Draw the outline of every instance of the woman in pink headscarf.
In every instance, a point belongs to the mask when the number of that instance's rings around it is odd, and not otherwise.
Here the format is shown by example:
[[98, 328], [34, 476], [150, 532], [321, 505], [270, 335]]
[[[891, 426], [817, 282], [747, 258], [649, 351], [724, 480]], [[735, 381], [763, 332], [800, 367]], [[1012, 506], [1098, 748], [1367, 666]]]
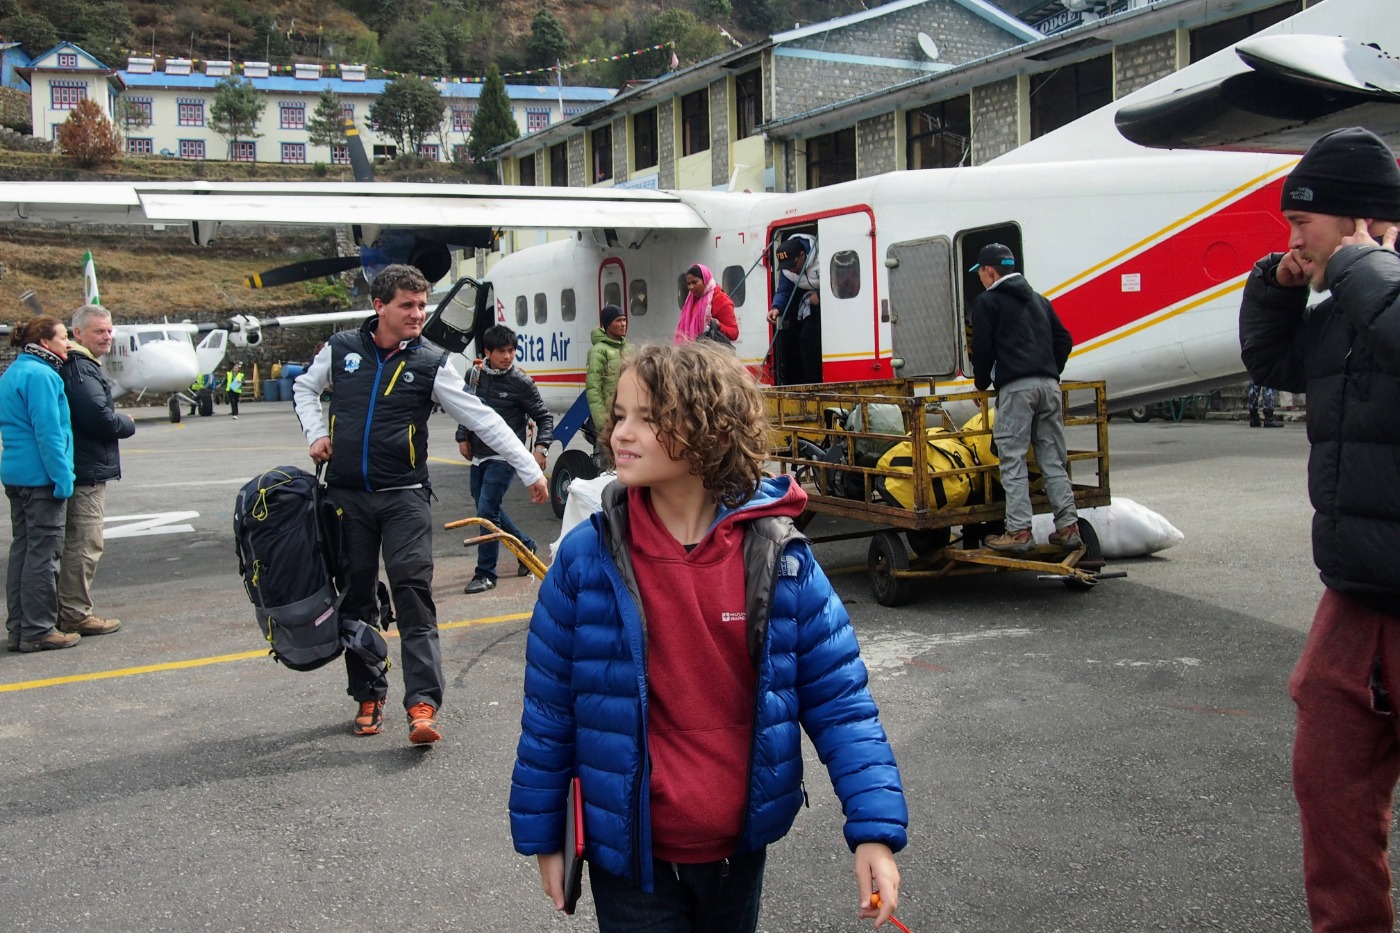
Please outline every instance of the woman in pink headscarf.
[[681, 309], [679, 321], [674, 338], [674, 344], [682, 344], [698, 338], [712, 321], [716, 322], [721, 333], [731, 342], [737, 340], [739, 331], [732, 299], [717, 285], [708, 267], [697, 263], [689, 268], [685, 274], [687, 296]]

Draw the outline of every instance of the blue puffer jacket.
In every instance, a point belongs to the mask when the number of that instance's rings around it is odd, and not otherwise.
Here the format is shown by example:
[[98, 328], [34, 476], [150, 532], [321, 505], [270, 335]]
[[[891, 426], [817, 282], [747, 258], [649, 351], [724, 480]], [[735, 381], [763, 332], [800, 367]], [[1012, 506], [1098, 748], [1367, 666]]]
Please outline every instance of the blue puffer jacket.
[[[510, 797], [511, 828], [516, 851], [529, 856], [562, 851], [566, 786], [577, 769], [585, 803], [586, 858], [599, 867], [652, 891], [645, 628], [628, 550], [626, 491], [616, 483], [605, 490], [603, 510], [568, 534], [542, 586], [528, 638], [522, 730]], [[791, 519], [768, 515], [747, 523], [744, 543], [750, 651], [758, 661], [757, 697], [746, 816], [737, 852], [754, 851], [785, 836], [804, 800], [800, 727], [810, 735], [843, 807], [847, 845], [881, 841], [897, 852], [906, 842], [907, 810], [896, 764], [867, 685], [866, 671], [846, 611]], [[788, 497], [799, 513], [805, 498], [786, 476], [767, 480], [741, 511]]]
[[67, 499], [72, 496], [74, 485], [74, 450], [69, 407], [67, 403], [62, 380], [56, 368], [38, 356], [21, 352], [0, 377], [0, 440], [3, 444], [3, 453], [0, 457], [0, 480], [7, 486], [52, 487], [55, 498]]

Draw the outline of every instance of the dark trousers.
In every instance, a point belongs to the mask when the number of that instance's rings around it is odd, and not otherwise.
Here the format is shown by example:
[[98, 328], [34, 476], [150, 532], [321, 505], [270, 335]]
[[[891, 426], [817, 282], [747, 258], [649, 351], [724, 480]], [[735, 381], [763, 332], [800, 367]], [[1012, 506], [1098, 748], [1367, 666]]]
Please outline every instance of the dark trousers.
[[752, 933], [757, 927], [766, 854], [763, 850], [713, 862], [694, 864], [678, 864], [658, 860], [654, 862], [654, 891], [647, 894], [623, 878], [588, 865], [590, 884], [601, 933]]
[[814, 307], [809, 317], [798, 322], [797, 347], [799, 363], [799, 372], [794, 384], [814, 384], [823, 382], [820, 309]]
[[[400, 634], [405, 709], [423, 701], [441, 708], [444, 684], [435, 606], [431, 592], [433, 572], [432, 543], [432, 521], [428, 489], [408, 489], [378, 492], [332, 488], [329, 495], [342, 509], [350, 578], [341, 611], [354, 618], [369, 622], [375, 619], [375, 594], [381, 554]], [[352, 652], [345, 652], [349, 696], [361, 702], [386, 696], [387, 678], [377, 674]]]
[[[502, 507], [503, 499], [516, 474], [514, 468], [504, 460], [488, 460], [472, 466], [470, 476], [470, 490], [477, 507], [477, 516], [493, 523], [501, 530], [517, 538], [527, 547], [533, 550], [537, 542], [515, 524]], [[497, 578], [496, 570], [500, 547], [496, 540], [478, 545], [477, 561], [475, 575], [493, 580]]]
[[41, 639], [54, 630], [57, 620], [57, 576], [66, 523], [66, 500], [55, 498], [52, 486], [35, 487], [6, 485], [5, 490], [10, 506], [12, 533], [7, 572], [7, 631], [11, 640], [33, 641]]
[[235, 392], [229, 392], [227, 395], [231, 409], [232, 416], [237, 417], [239, 410], [239, 404], [241, 397], [241, 393]]
[[1304, 650], [1288, 686], [1298, 712], [1293, 762], [1294, 789], [1301, 815], [1304, 879], [1310, 916], [1314, 933], [1392, 933], [1394, 926], [1388, 847], [1394, 789], [1400, 776], [1400, 742], [1395, 709], [1400, 700], [1400, 615], [1383, 612], [1328, 588], [1319, 603]]

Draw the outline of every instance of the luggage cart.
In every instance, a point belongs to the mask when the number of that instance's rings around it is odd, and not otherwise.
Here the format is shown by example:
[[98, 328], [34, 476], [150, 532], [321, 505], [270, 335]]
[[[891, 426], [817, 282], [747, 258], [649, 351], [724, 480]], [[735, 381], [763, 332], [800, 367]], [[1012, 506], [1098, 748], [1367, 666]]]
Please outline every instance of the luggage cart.
[[506, 547], [537, 580], [542, 580], [549, 569], [538, 556], [532, 552], [516, 537], [500, 529], [488, 520], [476, 516], [444, 523], [444, 531], [471, 525], [477, 525], [486, 533], [464, 539], [463, 543], [464, 547], [471, 547], [490, 541], [498, 541]]
[[[932, 380], [897, 379], [880, 381], [766, 388], [773, 460], [781, 473], [792, 474], [808, 494], [808, 505], [798, 524], [815, 543], [869, 537], [868, 576], [872, 593], [881, 605], [896, 606], [908, 601], [914, 581], [942, 579], [974, 573], [1031, 571], [1080, 591], [1090, 590], [1101, 580], [1126, 574], [1106, 573], [1096, 532], [1086, 520], [1079, 523], [1083, 546], [1070, 551], [1046, 544], [1020, 555], [984, 548], [983, 539], [1004, 529], [1005, 505], [989, 427], [974, 423], [995, 394], [976, 391], [938, 392]], [[1104, 382], [1062, 382], [1068, 430], [1092, 426], [1093, 449], [1069, 449], [1068, 461], [1077, 509], [1104, 506], [1110, 502], [1106, 399]], [[913, 442], [921, 429], [927, 439], [958, 441], [975, 453], [959, 465], [931, 452], [930, 444]], [[809, 529], [818, 515], [858, 522], [861, 528], [814, 535]], [[1037, 514], [1053, 511], [1032, 471], [1032, 508]], [[961, 503], [944, 493], [951, 481], [967, 494]], [[910, 447], [908, 458], [882, 456], [900, 443]], [[952, 414], [959, 411], [967, 420], [959, 427]]]

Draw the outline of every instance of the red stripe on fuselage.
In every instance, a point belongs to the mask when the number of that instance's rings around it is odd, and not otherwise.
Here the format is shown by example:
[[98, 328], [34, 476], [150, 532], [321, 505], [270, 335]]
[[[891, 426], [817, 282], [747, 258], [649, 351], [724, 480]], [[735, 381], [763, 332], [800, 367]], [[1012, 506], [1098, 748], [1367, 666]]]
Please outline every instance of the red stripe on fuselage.
[[[1248, 272], [1262, 255], [1287, 248], [1287, 226], [1279, 211], [1282, 177], [1212, 213], [1141, 252], [1095, 273], [1092, 278], [1061, 293], [1050, 295], [1057, 314], [1071, 333], [1077, 346], [1129, 324], [1135, 323]], [[1140, 291], [1125, 291], [1125, 277], [1139, 275]]]

